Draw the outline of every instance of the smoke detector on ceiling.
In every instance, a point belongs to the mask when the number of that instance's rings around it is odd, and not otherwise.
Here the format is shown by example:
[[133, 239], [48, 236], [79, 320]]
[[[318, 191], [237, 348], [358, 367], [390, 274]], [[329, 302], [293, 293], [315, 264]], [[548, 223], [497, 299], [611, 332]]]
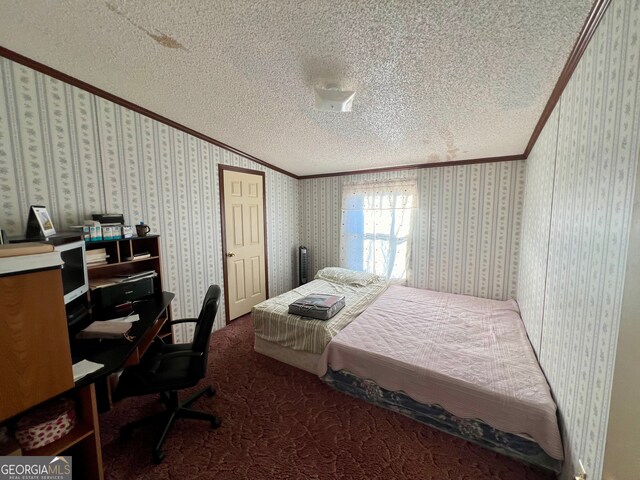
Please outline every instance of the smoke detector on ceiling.
[[353, 99], [355, 95], [355, 91], [346, 91], [340, 90], [338, 85], [333, 84], [329, 84], [324, 87], [318, 86], [314, 86], [315, 94], [315, 106], [317, 110], [332, 112], [350, 112], [352, 108]]

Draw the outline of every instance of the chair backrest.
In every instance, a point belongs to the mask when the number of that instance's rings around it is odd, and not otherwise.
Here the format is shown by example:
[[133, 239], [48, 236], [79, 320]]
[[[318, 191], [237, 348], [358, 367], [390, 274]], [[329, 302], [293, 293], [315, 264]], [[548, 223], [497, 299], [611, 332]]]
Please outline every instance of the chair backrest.
[[191, 361], [192, 368], [195, 370], [192, 374], [204, 377], [208, 359], [209, 344], [214, 322], [219, 306], [221, 294], [221, 288], [217, 285], [211, 285], [206, 294], [198, 319], [195, 329], [192, 344], [192, 351], [203, 354], [197, 361]]

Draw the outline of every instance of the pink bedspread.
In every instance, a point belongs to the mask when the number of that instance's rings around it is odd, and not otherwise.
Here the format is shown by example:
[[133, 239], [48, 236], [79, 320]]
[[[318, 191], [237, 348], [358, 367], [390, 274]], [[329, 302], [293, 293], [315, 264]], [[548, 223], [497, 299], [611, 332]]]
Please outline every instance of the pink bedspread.
[[399, 286], [392, 286], [380, 296], [357, 318], [334, 337], [325, 351], [326, 363], [334, 370], [346, 370], [360, 377], [372, 380], [384, 389], [404, 392], [419, 403], [437, 404], [458, 417], [479, 419], [502, 431], [531, 436], [552, 458], [563, 459], [563, 450], [556, 415], [556, 406], [551, 396], [549, 387], [530, 344], [515, 301], [498, 301]]

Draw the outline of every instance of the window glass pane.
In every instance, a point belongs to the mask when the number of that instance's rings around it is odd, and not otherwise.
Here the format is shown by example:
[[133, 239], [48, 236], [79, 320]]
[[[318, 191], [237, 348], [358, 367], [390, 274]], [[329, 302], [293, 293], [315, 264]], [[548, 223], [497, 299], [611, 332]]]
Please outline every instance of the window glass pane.
[[393, 279], [405, 280], [410, 248], [410, 242], [416, 195], [416, 181], [399, 181], [388, 185], [377, 184], [373, 185], [345, 185], [343, 191], [343, 201], [341, 247], [341, 264], [347, 268], [374, 273]]

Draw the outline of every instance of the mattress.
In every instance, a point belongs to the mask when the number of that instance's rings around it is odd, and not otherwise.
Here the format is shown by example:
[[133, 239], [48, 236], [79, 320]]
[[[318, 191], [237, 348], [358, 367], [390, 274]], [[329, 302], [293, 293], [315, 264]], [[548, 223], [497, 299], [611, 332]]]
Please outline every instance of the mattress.
[[[283, 294], [260, 303], [252, 309], [252, 316], [255, 336], [262, 339], [287, 348], [318, 354], [322, 354], [330, 340], [357, 317], [379, 294], [387, 288], [387, 283], [382, 280], [372, 282], [362, 286], [349, 285], [324, 279], [315, 280]], [[345, 306], [340, 312], [330, 319], [326, 320], [318, 320], [306, 318], [288, 313], [289, 304], [301, 298], [314, 293], [319, 293], [345, 296]]]
[[478, 419], [464, 419], [453, 415], [438, 405], [417, 402], [402, 392], [390, 391], [381, 388], [373, 381], [360, 378], [344, 370], [336, 371], [329, 369], [323, 379], [328, 384], [337, 390], [370, 403], [406, 416], [444, 432], [477, 444], [483, 447], [526, 463], [557, 473], [561, 473], [562, 461], [552, 458], [534, 441], [527, 436], [508, 433], [490, 426]]
[[547, 383], [530, 344], [515, 301], [498, 301], [392, 285], [370, 305], [367, 310], [335, 336], [328, 347], [321, 364], [335, 371], [345, 370], [363, 379], [371, 380], [384, 389], [404, 393], [417, 402], [440, 406], [457, 417], [481, 420], [494, 428], [510, 433], [530, 436], [553, 459], [563, 459], [563, 450], [556, 415], [556, 408]]

